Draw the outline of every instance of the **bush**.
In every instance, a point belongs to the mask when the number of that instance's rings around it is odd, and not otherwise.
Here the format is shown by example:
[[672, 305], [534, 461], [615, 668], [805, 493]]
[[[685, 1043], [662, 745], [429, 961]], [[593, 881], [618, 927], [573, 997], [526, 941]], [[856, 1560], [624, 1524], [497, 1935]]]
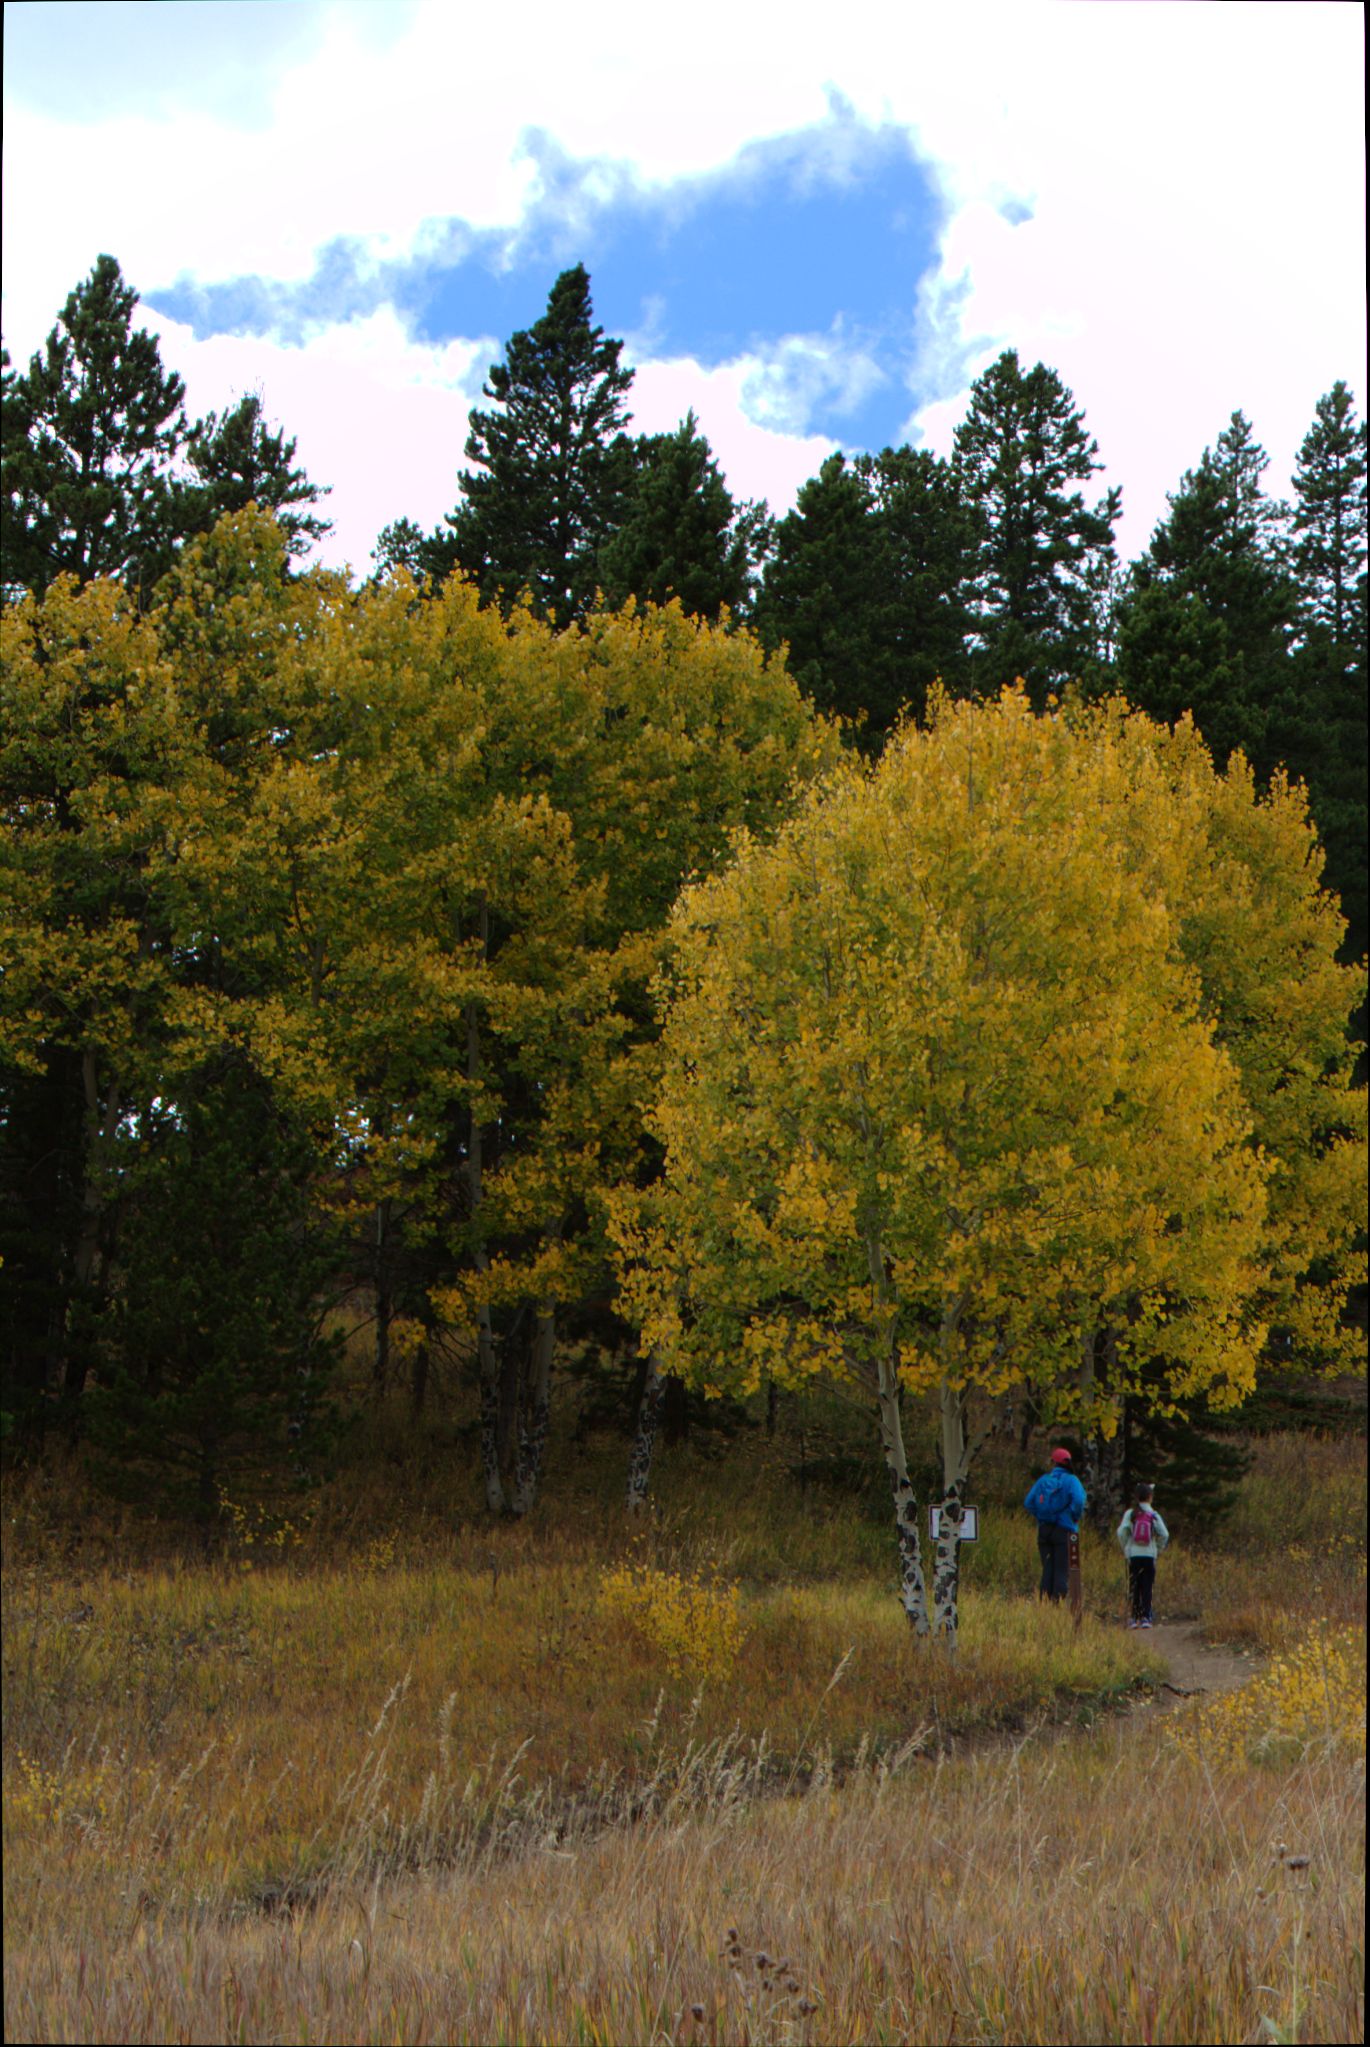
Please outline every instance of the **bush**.
[[698, 1571], [688, 1574], [664, 1571], [648, 1564], [624, 1565], [604, 1570], [600, 1580], [600, 1603], [607, 1612], [627, 1618], [662, 1654], [673, 1677], [691, 1673], [726, 1680], [733, 1672], [743, 1637], [737, 1585], [708, 1583]]
[[1289, 1653], [1275, 1658], [1263, 1676], [1208, 1703], [1172, 1726], [1172, 1738], [1186, 1753], [1211, 1762], [1240, 1765], [1246, 1762], [1290, 1763], [1303, 1760], [1311, 1751], [1332, 1750], [1364, 1755], [1366, 1744], [1366, 1648], [1364, 1632], [1349, 1628], [1330, 1633], [1317, 1629]]

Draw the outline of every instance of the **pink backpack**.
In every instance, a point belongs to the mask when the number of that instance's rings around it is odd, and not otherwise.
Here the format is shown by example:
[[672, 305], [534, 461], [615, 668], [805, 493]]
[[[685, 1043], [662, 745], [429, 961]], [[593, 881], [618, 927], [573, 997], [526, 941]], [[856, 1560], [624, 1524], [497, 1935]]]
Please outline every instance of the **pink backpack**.
[[1135, 1510], [1131, 1532], [1131, 1539], [1135, 1544], [1142, 1545], [1148, 1544], [1154, 1539], [1155, 1517], [1150, 1508], [1142, 1507]]

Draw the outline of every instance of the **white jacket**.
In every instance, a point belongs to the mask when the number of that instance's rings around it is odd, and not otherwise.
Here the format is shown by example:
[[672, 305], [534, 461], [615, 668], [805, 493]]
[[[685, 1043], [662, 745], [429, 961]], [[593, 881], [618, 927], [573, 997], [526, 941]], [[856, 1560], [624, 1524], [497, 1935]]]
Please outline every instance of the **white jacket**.
[[1132, 1529], [1135, 1509], [1128, 1508], [1116, 1532], [1117, 1538], [1126, 1557], [1143, 1556], [1155, 1558], [1168, 1544], [1169, 1536], [1166, 1525], [1154, 1505], [1150, 1510], [1154, 1524], [1152, 1540], [1146, 1543], [1133, 1542]]

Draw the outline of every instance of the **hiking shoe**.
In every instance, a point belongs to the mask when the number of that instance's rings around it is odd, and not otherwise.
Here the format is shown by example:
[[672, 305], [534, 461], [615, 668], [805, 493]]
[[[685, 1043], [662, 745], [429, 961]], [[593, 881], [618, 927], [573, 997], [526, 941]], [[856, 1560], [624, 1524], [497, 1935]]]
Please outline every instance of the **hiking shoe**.
[[1126, 1625], [1129, 1630], [1136, 1629], [1140, 1624], [1135, 1618], [1129, 1618]]
[[1149, 1628], [1153, 1626], [1153, 1619], [1149, 1616], [1142, 1619], [1139, 1625], [1145, 1628]]

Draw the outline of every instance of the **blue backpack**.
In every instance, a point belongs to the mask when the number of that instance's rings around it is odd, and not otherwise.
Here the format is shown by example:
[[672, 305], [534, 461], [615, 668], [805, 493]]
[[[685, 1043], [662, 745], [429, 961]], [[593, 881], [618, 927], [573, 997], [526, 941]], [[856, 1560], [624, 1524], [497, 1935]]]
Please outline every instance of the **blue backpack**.
[[1038, 1524], [1057, 1521], [1061, 1507], [1067, 1503], [1063, 1496], [1067, 1490], [1063, 1485], [1063, 1473], [1058, 1469], [1054, 1469], [1038, 1481], [1037, 1499], [1034, 1511]]

